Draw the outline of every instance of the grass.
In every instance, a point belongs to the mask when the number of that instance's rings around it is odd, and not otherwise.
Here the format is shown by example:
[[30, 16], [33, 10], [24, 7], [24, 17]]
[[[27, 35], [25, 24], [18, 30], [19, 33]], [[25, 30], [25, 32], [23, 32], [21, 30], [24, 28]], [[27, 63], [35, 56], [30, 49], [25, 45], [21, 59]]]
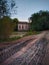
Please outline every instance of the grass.
[[[29, 31], [25, 33], [19, 32], [19, 33], [18, 32], [15, 32], [12, 35], [14, 34], [15, 36], [14, 37], [11, 37], [7, 39], [0, 39], [0, 42], [10, 42], [11, 41], [17, 40], [23, 37], [25, 37], [25, 36], [34, 35], [41, 33], [39, 31]], [[19, 34], [19, 35], [18, 34]], [[18, 36], [17, 36], [18, 35]]]
[[16, 37], [14, 37], [6, 39], [0, 39], [0, 42], [8, 42], [20, 39], [22, 37], [18, 36]]
[[34, 35], [41, 33], [38, 31], [28, 31], [25, 35], [25, 36]]

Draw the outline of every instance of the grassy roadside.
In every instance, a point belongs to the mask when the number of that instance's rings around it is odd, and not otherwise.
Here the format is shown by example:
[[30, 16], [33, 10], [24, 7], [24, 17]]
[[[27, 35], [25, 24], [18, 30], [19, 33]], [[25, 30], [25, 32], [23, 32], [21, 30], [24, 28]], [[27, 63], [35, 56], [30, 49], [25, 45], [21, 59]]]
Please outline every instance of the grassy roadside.
[[30, 31], [28, 32], [23, 36], [25, 36], [34, 35], [42, 33], [39, 31]]
[[22, 37], [18, 36], [16, 37], [14, 37], [6, 39], [0, 39], [0, 42], [8, 42], [20, 39]]
[[[41, 33], [39, 31], [35, 31], [31, 32], [33, 31], [30, 31], [26, 32], [22, 32], [24, 33], [20, 32], [19, 33], [17, 32], [13, 32], [12, 35], [14, 34], [14, 37], [11, 37], [7, 39], [2, 40], [1, 38], [0, 41], [1, 42], [8, 42], [20, 39], [20, 38], [31, 35], [35, 35]], [[19, 34], [19, 35], [18, 36], [18, 34]]]

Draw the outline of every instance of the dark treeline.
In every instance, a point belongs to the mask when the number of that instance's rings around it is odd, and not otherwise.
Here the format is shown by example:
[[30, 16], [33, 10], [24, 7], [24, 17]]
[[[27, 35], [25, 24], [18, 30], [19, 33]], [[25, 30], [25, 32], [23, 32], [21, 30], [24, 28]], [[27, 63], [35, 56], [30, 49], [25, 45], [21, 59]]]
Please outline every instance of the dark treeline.
[[42, 11], [42, 10], [38, 12], [31, 15], [30, 19], [31, 21], [31, 27], [30, 25], [31, 29], [31, 30], [40, 31], [45, 30], [49, 30], [49, 11]]

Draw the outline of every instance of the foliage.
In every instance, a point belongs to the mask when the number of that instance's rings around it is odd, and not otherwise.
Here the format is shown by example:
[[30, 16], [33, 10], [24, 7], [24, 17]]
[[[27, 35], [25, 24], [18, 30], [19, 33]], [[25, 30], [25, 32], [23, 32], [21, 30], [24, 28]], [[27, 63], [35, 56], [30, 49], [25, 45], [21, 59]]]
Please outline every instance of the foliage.
[[0, 42], [8, 42], [20, 39], [22, 37], [18, 36], [16, 37], [5, 39], [0, 39]]
[[40, 33], [40, 31], [29, 31], [23, 36], [35, 35]]
[[0, 39], [7, 39], [13, 30], [13, 24], [12, 19], [6, 16], [5, 16], [1, 19], [0, 20]]
[[[9, 2], [8, 2], [8, 0], [0, 0], [0, 39], [7, 39], [10, 35], [14, 28], [15, 26], [15, 24], [12, 22], [12, 19], [9, 16], [11, 15], [11, 10], [14, 8], [15, 4], [14, 0], [9, 0]], [[10, 3], [9, 3], [10, 2]]]
[[0, 18], [7, 15], [8, 13], [7, 4], [7, 0], [0, 0]]
[[49, 28], [49, 11], [40, 11], [37, 13], [32, 14], [32, 16], [30, 18], [31, 22], [32, 20], [30, 27], [31, 25], [31, 30], [41, 31], [42, 30], [48, 30]]
[[13, 22], [15, 26], [15, 27], [14, 31], [18, 31], [18, 22], [19, 22], [17, 18], [15, 18], [14, 17]]
[[[13, 9], [16, 4], [15, 4], [15, 1], [14, 0], [9, 0], [9, 2], [8, 2], [8, 0], [0, 0], [0, 18], [4, 17], [4, 16], [10, 16], [11, 15], [11, 10]], [[10, 2], [10, 3], [9, 2]]]

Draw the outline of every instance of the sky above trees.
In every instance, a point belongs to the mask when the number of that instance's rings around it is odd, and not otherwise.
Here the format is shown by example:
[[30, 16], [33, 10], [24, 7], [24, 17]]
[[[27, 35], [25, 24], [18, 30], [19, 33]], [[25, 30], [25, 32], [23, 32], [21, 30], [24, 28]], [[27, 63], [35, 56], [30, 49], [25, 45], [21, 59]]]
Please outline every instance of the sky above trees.
[[17, 18], [22, 21], [28, 21], [28, 19], [31, 15], [32, 14], [37, 12], [41, 10], [48, 10], [49, 12], [49, 0], [15, 0], [15, 2], [18, 8], [15, 9], [15, 12], [18, 12], [16, 14], [12, 14], [11, 17], [13, 18]]

